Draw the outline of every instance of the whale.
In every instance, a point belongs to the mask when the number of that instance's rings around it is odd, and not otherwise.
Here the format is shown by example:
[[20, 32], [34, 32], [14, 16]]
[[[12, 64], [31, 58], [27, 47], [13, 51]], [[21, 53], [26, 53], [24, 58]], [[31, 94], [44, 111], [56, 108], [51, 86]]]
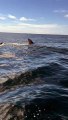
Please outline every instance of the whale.
[[30, 45], [35, 43], [30, 39], [28, 37], [28, 44]]
[[21, 45], [30, 45], [35, 43], [30, 39], [28, 37], [27, 42], [21, 43], [6, 43], [0, 42], [0, 45], [12, 45], [16, 46]]

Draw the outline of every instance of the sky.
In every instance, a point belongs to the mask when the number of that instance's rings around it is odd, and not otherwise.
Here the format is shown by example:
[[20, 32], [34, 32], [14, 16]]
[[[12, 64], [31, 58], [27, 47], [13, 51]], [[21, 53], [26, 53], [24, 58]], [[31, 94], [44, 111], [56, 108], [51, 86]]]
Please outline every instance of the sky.
[[68, 35], [68, 0], [0, 0], [0, 32], [5, 32], [22, 33], [27, 33], [44, 34], [59, 34]]

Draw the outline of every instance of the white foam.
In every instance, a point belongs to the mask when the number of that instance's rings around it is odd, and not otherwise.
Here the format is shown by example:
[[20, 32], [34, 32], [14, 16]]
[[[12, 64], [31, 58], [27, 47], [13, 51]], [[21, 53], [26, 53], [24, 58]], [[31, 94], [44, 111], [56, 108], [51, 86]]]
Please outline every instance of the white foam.
[[29, 45], [28, 42], [24, 42], [22, 43], [4, 43], [0, 45], [1, 46], [8, 45], [17, 46], [28, 45]]

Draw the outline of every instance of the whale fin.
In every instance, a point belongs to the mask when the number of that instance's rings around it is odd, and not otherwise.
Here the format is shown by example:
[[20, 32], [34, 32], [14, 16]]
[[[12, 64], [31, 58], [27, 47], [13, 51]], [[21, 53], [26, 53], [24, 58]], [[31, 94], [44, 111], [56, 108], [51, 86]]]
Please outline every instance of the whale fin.
[[28, 41], [29, 45], [34, 43], [33, 42], [32, 40], [28, 38]]

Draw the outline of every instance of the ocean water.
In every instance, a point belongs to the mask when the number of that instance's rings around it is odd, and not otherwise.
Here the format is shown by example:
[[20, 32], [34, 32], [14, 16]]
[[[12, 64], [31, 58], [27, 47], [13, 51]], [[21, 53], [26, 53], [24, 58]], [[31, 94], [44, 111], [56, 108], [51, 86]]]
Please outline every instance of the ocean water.
[[[12, 33], [0, 33], [0, 42], [4, 42], [0, 46], [0, 109], [1, 107], [0, 114], [0, 119], [3, 120], [68, 120], [68, 36], [66, 35], [52, 35], [32, 34]], [[27, 43], [28, 38], [32, 39], [34, 43], [35, 44], [29, 45], [28, 46], [28, 41]], [[16, 113], [19, 112], [18, 114]]]

